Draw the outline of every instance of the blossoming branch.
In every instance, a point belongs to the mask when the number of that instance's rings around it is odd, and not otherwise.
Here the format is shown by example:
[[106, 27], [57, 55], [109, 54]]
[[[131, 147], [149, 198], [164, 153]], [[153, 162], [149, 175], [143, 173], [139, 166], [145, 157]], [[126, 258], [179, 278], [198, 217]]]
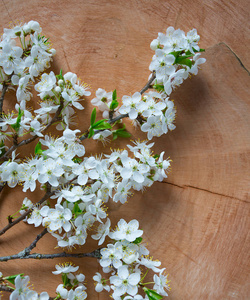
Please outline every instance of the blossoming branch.
[[[21, 26], [5, 29], [0, 41], [0, 152], [0, 189], [14, 188], [19, 184], [24, 192], [40, 189], [43, 193], [39, 201], [34, 203], [26, 197], [20, 200], [18, 212], [8, 217], [8, 223], [0, 231], [1, 236], [22, 221], [43, 229], [33, 242], [17, 254], [0, 257], [1, 262], [16, 259], [52, 259], [58, 257], [92, 257], [98, 260], [103, 270], [103, 274], [93, 274], [96, 292], [109, 292], [112, 298], [116, 300], [164, 299], [170, 289], [168, 277], [160, 261], [152, 259], [142, 237], [143, 233], [137, 220], [120, 220], [115, 227], [111, 227], [111, 222], [107, 214], [107, 206], [110, 201], [125, 203], [132, 194], [133, 190], [140, 191], [165, 178], [170, 166], [170, 160], [164, 158], [164, 152], [154, 155], [152, 149], [154, 143], [135, 141], [122, 150], [113, 149], [110, 154], [95, 156], [86, 156], [84, 143], [89, 139], [99, 140], [104, 143], [119, 138], [130, 138], [130, 134], [122, 120], [128, 118], [147, 135], [148, 140], [162, 135], [176, 128], [174, 124], [176, 109], [169, 97], [172, 91], [191, 75], [197, 75], [199, 66], [206, 61], [200, 56], [203, 51], [198, 45], [200, 37], [194, 29], [185, 34], [182, 30], [169, 27], [165, 33], [159, 33], [157, 38], [151, 42], [151, 49], [155, 52], [149, 67], [151, 73], [145, 86], [131, 95], [123, 95], [119, 104], [116, 88], [109, 92], [99, 88], [91, 102], [94, 106], [91, 114], [89, 128], [72, 130], [72, 120], [77, 111], [85, 109], [81, 101], [91, 94], [86, 84], [81, 83], [76, 74], [69, 72], [55, 75], [53, 71], [48, 74], [44, 71], [50, 67], [55, 51], [46, 37], [41, 34], [42, 30], [37, 21], [31, 21]], [[55, 297], [50, 297], [46, 291], [39, 295], [28, 285], [29, 277], [22, 274], [0, 274], [0, 290], [10, 293], [10, 300], [87, 299], [85, 275], [81, 273], [75, 274], [80, 268], [67, 262], [56, 266], [52, 274], [61, 275], [62, 282], [57, 287]], [[56, 254], [30, 253], [47, 232], [56, 238], [58, 247], [65, 250]], [[85, 244], [90, 231], [92, 231], [91, 238], [98, 241], [99, 248], [90, 253], [71, 253], [66, 251], [77, 245], [81, 246]], [[9, 112], [4, 110], [5, 99], [11, 89], [16, 93], [15, 111]], [[31, 110], [29, 103], [33, 95], [30, 91], [32, 85], [40, 98], [39, 109]], [[23, 159], [18, 158], [23, 146], [34, 142], [34, 153]], [[60, 132], [59, 137], [54, 137], [46, 133], [53, 125]], [[97, 120], [96, 107], [102, 112], [103, 119]], [[155, 273], [152, 280], [148, 281], [148, 270]], [[102, 246], [107, 239], [106, 246]]]

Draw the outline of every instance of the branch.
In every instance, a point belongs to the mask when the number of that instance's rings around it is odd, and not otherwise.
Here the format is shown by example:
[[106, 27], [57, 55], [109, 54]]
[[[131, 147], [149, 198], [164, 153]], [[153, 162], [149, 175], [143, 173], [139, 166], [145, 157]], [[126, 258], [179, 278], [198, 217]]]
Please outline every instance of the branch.
[[17, 254], [8, 256], [0, 257], [0, 262], [17, 259], [51, 259], [63, 257], [70, 257], [81, 258], [86, 257], [101, 258], [100, 251], [102, 249], [97, 249], [92, 252], [88, 253], [67, 253], [65, 252], [53, 254], [44, 254], [36, 253], [23, 255], [23, 251]]
[[[37, 139], [38, 135], [35, 135], [31, 137], [22, 141], [19, 143], [14, 144], [10, 147], [8, 151], [5, 152], [3, 156], [0, 157], [0, 161], [2, 161], [6, 159], [9, 155], [10, 154], [16, 149], [24, 145], [26, 145], [30, 143], [36, 139]], [[60, 118], [59, 116], [64, 106], [63, 103], [63, 99], [61, 99], [60, 104], [60, 105], [57, 110], [54, 116], [50, 122], [47, 125], [41, 132], [42, 133], [44, 133], [53, 123], [57, 122]]]
[[152, 75], [148, 82], [146, 84], [141, 90], [140, 93], [142, 94], [150, 88], [151, 88], [151, 85], [154, 80], [155, 80], [156, 76], [156, 74], [154, 70], [152, 74]]
[[22, 251], [18, 254], [21, 255], [29, 255], [32, 249], [36, 247], [37, 242], [47, 233], [48, 233], [47, 228], [46, 228], [39, 234], [38, 234], [34, 241], [27, 247]]
[[[143, 88], [141, 89], [140, 94], [142, 94], [150, 88], [152, 87], [151, 85], [152, 83], [155, 79], [156, 78], [155, 71], [153, 71], [151, 78], [149, 80]], [[116, 117], [117, 118], [112, 118], [112, 114], [111, 113], [111, 118], [109, 118], [108, 123], [111, 124], [115, 123], [115, 122], [120, 120], [129, 116], [128, 114], [122, 114]], [[81, 141], [86, 139], [87, 138], [89, 134], [89, 130], [86, 130], [81, 136], [79, 139], [81, 140]], [[96, 129], [95, 134], [104, 131], [102, 130], [97, 130]]]
[[[12, 222], [11, 222], [7, 225], [1, 230], [0, 231], [0, 236], [2, 235], [8, 230], [12, 227], [17, 224], [28, 216], [32, 211], [34, 207], [40, 205], [46, 201], [49, 198], [56, 193], [58, 189], [51, 192], [49, 188], [48, 190], [44, 196], [44, 197], [39, 200], [35, 205], [24, 213], [18, 218]], [[65, 187], [69, 186], [73, 181], [77, 179], [77, 176], [75, 176], [75, 177], [68, 182], [69, 183], [62, 185]]]
[[[33, 208], [31, 208], [28, 210], [15, 220], [7, 225], [1, 230], [0, 231], [0, 236], [4, 234], [5, 232], [18, 223], [22, 220], [26, 218], [26, 216], [27, 216], [32, 212]], [[38, 205], [39, 205], [46, 201], [47, 199], [55, 193], [55, 191], [53, 192], [47, 192], [42, 199], [35, 204]]]
[[2, 93], [0, 99], [0, 116], [2, 116], [3, 103], [5, 94], [8, 88], [8, 84], [7, 86], [5, 82], [4, 81], [3, 86]]
[[15, 290], [9, 287], [4, 285], [0, 285], [0, 291], [9, 292], [11, 293]]
[[0, 194], [6, 185], [6, 182], [4, 182], [0, 187]]

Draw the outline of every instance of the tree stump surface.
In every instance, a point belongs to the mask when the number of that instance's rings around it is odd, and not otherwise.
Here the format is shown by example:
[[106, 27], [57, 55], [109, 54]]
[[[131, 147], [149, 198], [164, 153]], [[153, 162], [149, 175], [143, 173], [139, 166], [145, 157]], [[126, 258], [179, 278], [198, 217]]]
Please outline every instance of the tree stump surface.
[[[153, 139], [155, 154], [165, 150], [165, 156], [172, 159], [172, 170], [163, 182], [157, 182], [143, 193], [137, 193], [124, 205], [111, 204], [109, 214], [113, 225], [122, 217], [127, 221], [138, 219], [152, 256], [159, 259], [169, 274], [172, 289], [169, 293], [169, 299], [181, 300], [188, 299], [249, 299], [249, 243], [249, 155], [250, 151], [249, 126], [249, 70], [250, 63], [247, 47], [249, 43], [249, 6], [246, 0], [236, 1], [179, 1], [46, 1], [31, 0], [21, 1], [7, 0], [0, 2], [1, 32], [10, 22], [35, 20], [39, 22], [45, 35], [50, 38], [57, 53], [52, 68], [57, 74], [62, 67], [63, 73], [70, 71], [75, 73], [85, 82], [91, 85], [92, 95], [83, 102], [85, 109], [78, 117], [79, 129], [83, 130], [89, 127], [90, 112], [93, 108], [90, 103], [98, 86], [109, 91], [116, 89], [119, 97], [132, 94], [143, 87], [149, 75], [148, 67], [154, 52], [150, 50], [149, 43], [169, 26], [187, 31], [195, 27], [201, 36], [200, 47], [208, 49], [203, 55], [207, 60], [197, 75], [185, 81], [171, 96], [177, 108], [176, 129], [164, 136]], [[1, 263], [0, 270], [5, 276], [22, 272], [29, 276], [37, 292], [47, 291], [55, 297], [55, 290], [61, 278], [52, 274], [56, 264], [66, 261], [61, 259], [48, 260], [18, 260]], [[30, 244], [43, 229], [22, 223], [0, 237], [0, 256], [18, 253]], [[23, 193], [20, 187], [13, 189], [5, 188], [0, 197], [0, 227], [6, 226], [6, 217], [19, 209], [25, 195], [35, 202], [40, 196], [39, 188], [33, 193]], [[101, 269], [94, 258], [68, 259], [80, 267], [80, 271], [86, 275], [88, 299], [106, 300], [110, 297], [105, 292], [98, 294], [94, 291], [92, 276]], [[62, 252], [56, 247], [56, 240], [47, 234], [37, 245], [33, 252], [46, 253]], [[102, 152], [102, 145], [87, 140], [84, 144], [88, 154]], [[133, 137], [145, 139], [145, 135], [125, 121]], [[94, 250], [97, 243], [91, 242], [82, 248], [75, 249], [74, 252], [85, 252]], [[14, 94], [8, 93], [4, 105], [4, 110], [11, 109]], [[103, 150], [108, 154], [110, 146], [114, 148], [124, 146], [124, 142], [118, 141]], [[32, 152], [35, 144], [25, 148], [24, 156]], [[8, 295], [3, 293], [3, 299], [8, 299]]]

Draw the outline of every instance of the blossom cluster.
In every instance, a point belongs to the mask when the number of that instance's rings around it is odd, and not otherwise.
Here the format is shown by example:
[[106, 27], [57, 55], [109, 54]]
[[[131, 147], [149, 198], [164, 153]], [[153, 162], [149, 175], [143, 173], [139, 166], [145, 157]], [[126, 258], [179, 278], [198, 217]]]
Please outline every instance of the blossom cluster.
[[158, 33], [158, 37], [151, 42], [151, 49], [155, 51], [155, 55], [153, 57], [149, 69], [153, 72], [154, 70], [156, 77], [156, 88], [162, 85], [162, 90], [168, 95], [170, 95], [173, 89], [181, 84], [184, 80], [188, 78], [189, 74], [194, 74], [195, 76], [198, 72], [198, 66], [206, 61], [204, 58], [200, 58], [200, 52], [205, 51], [198, 46], [198, 44], [200, 37], [195, 29], [190, 30], [185, 36], [185, 32], [179, 29], [175, 30], [172, 26], [166, 30], [166, 34]]
[[41, 99], [40, 103], [40, 108], [33, 111], [33, 115], [26, 107], [26, 103], [24, 100], [19, 105], [18, 102], [15, 106], [17, 113], [7, 113], [2, 115], [0, 120], [1, 132], [0, 138], [3, 142], [5, 138], [13, 137], [16, 133], [20, 136], [28, 134], [39, 137], [44, 137], [43, 133], [52, 120], [53, 115], [60, 111], [60, 114], [55, 121], [57, 124], [56, 128], [60, 131], [69, 127], [75, 112], [74, 108], [81, 110], [85, 108], [79, 103], [82, 96], [87, 96], [91, 93], [85, 89], [88, 87], [80, 83], [76, 74], [69, 72], [63, 75], [61, 74], [56, 76], [52, 70], [49, 74], [43, 74], [40, 81], [35, 86], [35, 90], [40, 94], [38, 94]]
[[[153, 293], [158, 295], [157, 299], [161, 299], [160, 295], [163, 296], [168, 296], [166, 289], [169, 290], [169, 282], [164, 274], [163, 275], [165, 268], [159, 269], [161, 262], [153, 259], [149, 257], [149, 251], [142, 242], [142, 237], [143, 231], [139, 229], [139, 224], [137, 220], [131, 220], [128, 224], [123, 218], [118, 222], [116, 230], [109, 233], [109, 237], [113, 239], [113, 243], [108, 244], [106, 248], [101, 248], [101, 258], [99, 262], [102, 267], [105, 274], [112, 272], [108, 280], [98, 272], [96, 274], [93, 278], [96, 282], [96, 291], [100, 292], [104, 290], [109, 291], [113, 290], [112, 296], [114, 300], [129, 299], [153, 299], [147, 296]], [[153, 279], [154, 284], [153, 289], [150, 289], [145, 286], [151, 283], [145, 283], [144, 281], [149, 269], [160, 275], [154, 274]], [[145, 293], [145, 297], [141, 296], [142, 289]]]
[[39, 296], [37, 292], [33, 290], [31, 286], [28, 285], [30, 281], [30, 280], [29, 276], [23, 276], [19, 274], [15, 279], [14, 282], [15, 288], [13, 292], [11, 294], [9, 299], [12, 300], [22, 299], [23, 300], [49, 300], [49, 296], [47, 292], [42, 292]]
[[60, 299], [71, 300], [83, 300], [87, 298], [86, 287], [84, 284], [85, 276], [84, 274], [80, 273], [76, 275], [72, 274], [77, 271], [78, 271], [79, 267], [79, 266], [74, 267], [74, 266], [69, 263], [67, 263], [63, 265], [56, 265], [56, 271], [51, 272], [55, 275], [57, 275], [61, 274], [63, 283], [58, 285], [56, 292], [58, 296]]
[[[30, 190], [34, 191], [38, 182], [42, 186], [49, 184], [53, 193], [51, 199], [57, 199], [57, 203], [53, 208], [52, 203], [39, 206], [33, 206], [32, 202], [25, 198], [21, 210], [22, 214], [27, 209], [32, 208], [32, 213], [27, 217], [27, 222], [36, 226], [44, 225], [57, 239], [59, 247], [71, 247], [84, 244], [87, 237], [87, 231], [96, 221], [100, 223], [96, 234], [91, 235], [93, 239], [99, 240], [99, 245], [103, 243], [105, 236], [109, 233], [110, 221], [107, 216], [105, 203], [111, 199], [115, 202], [125, 203], [134, 190], [140, 191], [152, 185], [154, 181], [161, 181], [167, 176], [166, 172], [170, 165], [170, 161], [163, 158], [164, 152], [159, 155], [153, 155], [151, 148], [154, 143], [148, 144], [144, 142], [135, 142], [135, 146], [127, 145], [134, 158], [130, 158], [128, 150], [114, 151], [105, 157], [99, 158], [92, 156], [84, 158], [85, 149], [75, 136], [76, 132], [67, 128], [62, 137], [55, 139], [45, 135], [45, 139], [40, 139], [40, 143], [48, 149], [43, 149], [41, 155], [20, 163], [13, 161], [4, 163], [0, 166], [2, 179], [12, 188], [18, 183], [22, 183], [24, 191]], [[102, 222], [107, 218], [106, 224]]]
[[[58, 285], [56, 292], [58, 297], [55, 299], [76, 300], [83, 300], [87, 298], [86, 288], [84, 284], [85, 279], [85, 275], [81, 273], [74, 275], [73, 273], [79, 269], [79, 266], [74, 267], [71, 263], [67, 263], [63, 265], [56, 265], [56, 271], [51, 272], [55, 275], [61, 274], [63, 283]], [[30, 280], [29, 276], [23, 276], [23, 274], [20, 274], [12, 276], [3, 277], [3, 275], [0, 271], [0, 280], [7, 283], [12, 283], [15, 287], [12, 292], [9, 299], [12, 300], [47, 300], [51, 299], [46, 291], [39, 294], [33, 290], [33, 286], [29, 285]]]
[[52, 57], [55, 53], [55, 49], [52, 48], [48, 40], [45, 36], [41, 36], [42, 29], [37, 21], [31, 21], [21, 26], [16, 26], [10, 29], [4, 29], [4, 33], [0, 41], [0, 90], [2, 90], [4, 84], [8, 84], [11, 83], [11, 85], [17, 87], [16, 94], [17, 101], [23, 106], [26, 101], [30, 100], [32, 95], [29, 91], [29, 81], [34, 81], [37, 76], [47, 68], [50, 67], [50, 64]]
[[[150, 65], [151, 76], [155, 76], [152, 86], [155, 90], [143, 94], [136, 92], [131, 96], [126, 95], [122, 97], [122, 104], [119, 108], [113, 109], [114, 116], [121, 114], [126, 115], [136, 124], [140, 126], [142, 131], [147, 133], [147, 137], [150, 141], [154, 136], [158, 137], [175, 128], [174, 123], [176, 111], [173, 101], [169, 100], [169, 96], [175, 87], [180, 85], [191, 74], [197, 75], [199, 65], [205, 62], [205, 58], [200, 58], [200, 52], [204, 50], [199, 48], [198, 43], [200, 38], [197, 33], [196, 29], [191, 30], [186, 34], [180, 30], [176, 30], [172, 27], [168, 27], [166, 34], [159, 33], [158, 38], [152, 41], [151, 47], [155, 52]], [[96, 97], [90, 102], [99, 108], [103, 113], [103, 117], [107, 118], [112, 110], [112, 93], [99, 88], [96, 92]], [[111, 131], [106, 131], [106, 136], [111, 135]]]

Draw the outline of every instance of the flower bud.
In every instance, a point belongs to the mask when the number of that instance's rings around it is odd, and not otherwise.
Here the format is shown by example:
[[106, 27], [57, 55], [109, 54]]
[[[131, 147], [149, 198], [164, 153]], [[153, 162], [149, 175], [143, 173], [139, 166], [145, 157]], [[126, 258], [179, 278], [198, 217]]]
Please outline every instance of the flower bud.
[[58, 86], [56, 86], [54, 90], [56, 91], [54, 92], [60, 93], [61, 92], [61, 88]]
[[58, 85], [63, 85], [63, 83], [64, 83], [62, 79], [59, 79], [58, 81]]
[[150, 47], [151, 49], [155, 51], [158, 47], [159, 43], [160, 42], [156, 39], [155, 39], [151, 42]]
[[56, 53], [56, 50], [54, 48], [50, 48], [52, 49], [49, 49], [49, 53], [53, 54], [52, 55], [53, 57]]

